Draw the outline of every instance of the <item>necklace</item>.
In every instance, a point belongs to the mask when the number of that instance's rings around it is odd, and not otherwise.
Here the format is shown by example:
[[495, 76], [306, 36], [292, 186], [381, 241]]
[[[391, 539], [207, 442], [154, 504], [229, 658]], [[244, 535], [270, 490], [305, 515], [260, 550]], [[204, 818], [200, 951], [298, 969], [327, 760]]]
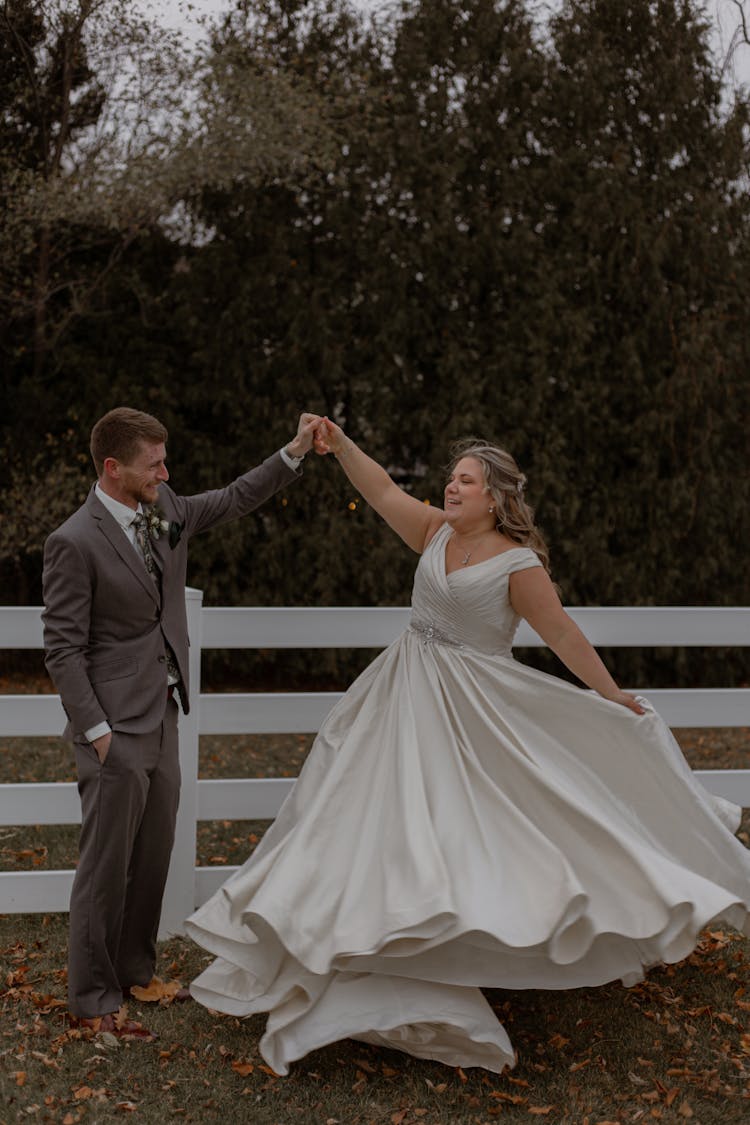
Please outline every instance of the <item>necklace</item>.
[[454, 534], [454, 540], [458, 549], [463, 555], [461, 565], [465, 567], [468, 565], [471, 558], [477, 548], [481, 543], [483, 537], [479, 539], [473, 548], [467, 552], [464, 549], [455, 539], [455, 531]]

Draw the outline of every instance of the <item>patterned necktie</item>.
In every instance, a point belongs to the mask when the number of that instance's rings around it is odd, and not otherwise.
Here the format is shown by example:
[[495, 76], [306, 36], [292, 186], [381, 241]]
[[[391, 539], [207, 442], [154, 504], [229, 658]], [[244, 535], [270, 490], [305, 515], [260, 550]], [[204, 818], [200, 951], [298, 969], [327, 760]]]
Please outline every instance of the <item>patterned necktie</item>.
[[[136, 541], [141, 552], [146, 568], [161, 595], [161, 572], [154, 558], [152, 553], [146, 518], [142, 513], [137, 513], [131, 522], [135, 529]], [[165, 649], [168, 677], [170, 682], [176, 684], [182, 679], [172, 650], [165, 638]]]
[[137, 513], [132, 520], [132, 524], [135, 528], [136, 541], [140, 550], [145, 563], [146, 568], [156, 585], [160, 588], [160, 572], [152, 554], [146, 519], [143, 513]]

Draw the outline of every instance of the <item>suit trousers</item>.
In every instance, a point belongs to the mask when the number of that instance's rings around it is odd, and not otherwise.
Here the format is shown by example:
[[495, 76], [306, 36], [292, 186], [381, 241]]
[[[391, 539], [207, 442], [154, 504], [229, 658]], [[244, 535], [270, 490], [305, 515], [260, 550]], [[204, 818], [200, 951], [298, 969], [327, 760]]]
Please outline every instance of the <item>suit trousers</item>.
[[122, 987], [147, 984], [154, 974], [158, 926], [173, 842], [180, 787], [176, 702], [169, 698], [161, 725], [152, 733], [135, 735], [114, 731], [106, 759], [102, 765], [93, 746], [82, 740], [74, 742], [82, 811], [79, 860], [71, 894], [68, 975], [69, 1008], [75, 1016], [89, 1018], [116, 1011], [122, 1003]]

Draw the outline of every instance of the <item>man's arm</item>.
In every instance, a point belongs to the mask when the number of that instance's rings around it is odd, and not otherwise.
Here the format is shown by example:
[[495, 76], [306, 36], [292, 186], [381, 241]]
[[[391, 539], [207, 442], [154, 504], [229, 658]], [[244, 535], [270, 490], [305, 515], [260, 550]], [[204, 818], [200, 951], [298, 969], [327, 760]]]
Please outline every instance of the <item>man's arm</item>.
[[[281, 488], [298, 479], [301, 473], [290, 466], [278, 451], [224, 488], [209, 491], [190, 497], [175, 497], [187, 537], [248, 514], [256, 509]], [[303, 457], [311, 447], [315, 428], [319, 421], [319, 415], [303, 414], [300, 418], [296, 436], [284, 448], [287, 456], [296, 459]]]
[[86, 658], [88, 650], [92, 593], [92, 579], [85, 559], [72, 541], [54, 532], [46, 541], [44, 553], [43, 592], [45, 607], [42, 615], [44, 631], [45, 665], [59, 693], [75, 734], [81, 734], [109, 720], [95, 694], [88, 676]]

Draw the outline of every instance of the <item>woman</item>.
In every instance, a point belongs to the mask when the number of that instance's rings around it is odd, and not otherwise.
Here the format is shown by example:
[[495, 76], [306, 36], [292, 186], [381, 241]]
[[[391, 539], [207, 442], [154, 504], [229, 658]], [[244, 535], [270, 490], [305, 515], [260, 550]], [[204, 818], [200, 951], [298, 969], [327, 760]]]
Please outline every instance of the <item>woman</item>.
[[[317, 430], [316, 449], [334, 454], [355, 488], [421, 558], [415, 576], [410, 626], [357, 679], [320, 730], [298, 782], [252, 858], [189, 920], [188, 932], [218, 958], [191, 986], [194, 997], [209, 1007], [240, 1016], [269, 1011], [260, 1051], [278, 1074], [312, 1049], [348, 1036], [461, 1066], [481, 1066], [498, 1072], [515, 1061], [510, 1041], [479, 989], [484, 987], [558, 989], [621, 980], [633, 984], [653, 962], [680, 960], [694, 948], [699, 930], [720, 917], [750, 934], [750, 853], [732, 836], [739, 810], [706, 794], [694, 779], [668, 729], [645, 701], [620, 690], [560, 603], [547, 570], [547, 551], [523, 497], [524, 478], [508, 453], [478, 442], [460, 449], [447, 481], [444, 510], [426, 506], [407, 494], [327, 418]], [[509, 650], [521, 616], [592, 692], [518, 664]]]

